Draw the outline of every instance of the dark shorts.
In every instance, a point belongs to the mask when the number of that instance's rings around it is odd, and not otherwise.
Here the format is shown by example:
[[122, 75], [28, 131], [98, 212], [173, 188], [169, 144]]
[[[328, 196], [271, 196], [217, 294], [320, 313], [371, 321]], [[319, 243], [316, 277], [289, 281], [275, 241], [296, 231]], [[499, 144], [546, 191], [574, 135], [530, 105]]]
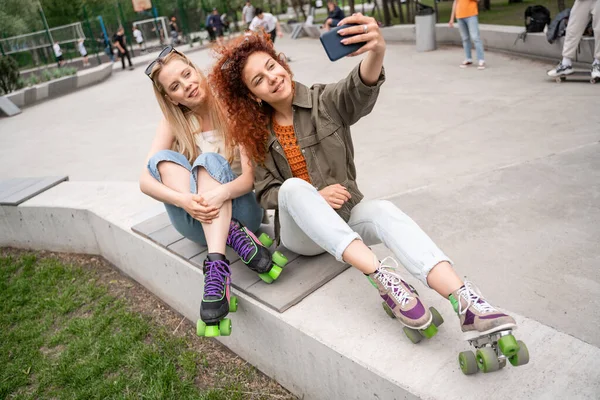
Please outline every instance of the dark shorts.
[[57, 62], [58, 60], [59, 62], [64, 60], [64, 58], [62, 54], [61, 56], [57, 56], [56, 58]]
[[338, 23], [339, 25], [340, 20], [338, 19], [331, 19], [331, 22], [330, 27], [337, 27]]
[[89, 55], [86, 53], [81, 55], [82, 57], [86, 57]]
[[224, 35], [223, 30], [223, 28], [219, 28], [217, 27], [215, 31], [212, 32], [214, 32], [216, 36], [221, 37], [225, 36]]
[[274, 44], [277, 36], [276, 31], [276, 29], [275, 29], [270, 32], [269, 33], [271, 39], [273, 44]]

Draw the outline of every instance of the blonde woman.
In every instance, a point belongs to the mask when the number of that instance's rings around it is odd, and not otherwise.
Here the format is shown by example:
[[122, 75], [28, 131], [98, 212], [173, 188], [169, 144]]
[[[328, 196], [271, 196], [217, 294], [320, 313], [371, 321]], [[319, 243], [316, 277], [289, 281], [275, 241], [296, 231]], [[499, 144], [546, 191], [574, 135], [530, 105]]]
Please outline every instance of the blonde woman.
[[[184, 54], [168, 45], [146, 69], [146, 73], [152, 81], [156, 98], [164, 116], [159, 125], [140, 179], [140, 189], [146, 194], [164, 203], [169, 217], [173, 225], [182, 235], [195, 242], [208, 246], [208, 254], [204, 264], [204, 292], [200, 310], [199, 334], [209, 336], [228, 335], [230, 331], [229, 319], [223, 319], [230, 309], [230, 294], [231, 269], [225, 255], [226, 245], [232, 247], [249, 268], [259, 273], [264, 280], [270, 282], [278, 276], [282, 269], [273, 265], [270, 252], [263, 246], [252, 232], [257, 230], [260, 225], [263, 213], [253, 194], [254, 174], [253, 166], [242, 147], [234, 148], [228, 139], [228, 126], [225, 116], [204, 75]], [[236, 310], [233, 299], [231, 311]]]

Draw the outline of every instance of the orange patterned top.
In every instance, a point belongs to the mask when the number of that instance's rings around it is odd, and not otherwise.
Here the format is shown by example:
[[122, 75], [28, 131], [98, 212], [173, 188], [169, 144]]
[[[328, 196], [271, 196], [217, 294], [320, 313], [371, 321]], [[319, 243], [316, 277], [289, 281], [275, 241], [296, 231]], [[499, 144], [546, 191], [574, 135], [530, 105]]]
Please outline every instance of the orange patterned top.
[[292, 171], [293, 176], [304, 180], [309, 183], [311, 183], [307, 168], [306, 161], [298, 144], [293, 125], [289, 126], [282, 126], [277, 124], [273, 117], [272, 122], [274, 131], [278, 139], [282, 146], [287, 159]]

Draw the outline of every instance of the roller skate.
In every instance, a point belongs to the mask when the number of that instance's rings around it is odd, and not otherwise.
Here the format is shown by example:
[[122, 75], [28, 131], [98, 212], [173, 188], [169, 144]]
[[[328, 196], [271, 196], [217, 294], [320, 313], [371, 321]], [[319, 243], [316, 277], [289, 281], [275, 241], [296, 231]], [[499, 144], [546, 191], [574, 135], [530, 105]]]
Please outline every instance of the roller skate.
[[[374, 287], [378, 289], [381, 297], [384, 300], [382, 304], [385, 311], [391, 318], [397, 318], [404, 326], [403, 331], [410, 341], [415, 344], [420, 342], [424, 338], [432, 338], [438, 331], [438, 327], [444, 322], [443, 319], [436, 309], [432, 307], [426, 309], [420, 300], [417, 292], [414, 287], [403, 280], [396, 270], [399, 265], [392, 257], [388, 257], [380, 262], [379, 268], [373, 273], [368, 275], [368, 278]], [[388, 260], [394, 261], [395, 267], [384, 265]]]
[[451, 294], [449, 298], [460, 320], [461, 328], [469, 344], [475, 347], [476, 351], [465, 351], [460, 353], [458, 359], [461, 370], [466, 375], [474, 374], [479, 370], [485, 373], [496, 371], [506, 366], [507, 359], [514, 366], [526, 365], [529, 360], [529, 352], [524, 342], [516, 340], [511, 331], [516, 329], [516, 322], [512, 317], [498, 311], [485, 300], [479, 291], [469, 282], [465, 282], [464, 286]]
[[278, 251], [275, 251], [272, 256], [268, 249], [274, 242], [266, 233], [262, 233], [259, 239], [249, 230], [238, 221], [232, 218], [226, 244], [232, 248], [239, 256], [242, 261], [252, 270], [258, 273], [260, 278], [267, 283], [271, 283], [278, 278], [282, 271], [282, 267], [286, 265], [288, 261], [286, 257]]
[[197, 335], [206, 337], [227, 336], [231, 335], [231, 320], [225, 317], [228, 313], [237, 311], [237, 297], [230, 295], [231, 272], [229, 262], [224, 255], [216, 253], [209, 253], [205, 259], [203, 268], [204, 276], [204, 293], [200, 308], [200, 320], [197, 321]]

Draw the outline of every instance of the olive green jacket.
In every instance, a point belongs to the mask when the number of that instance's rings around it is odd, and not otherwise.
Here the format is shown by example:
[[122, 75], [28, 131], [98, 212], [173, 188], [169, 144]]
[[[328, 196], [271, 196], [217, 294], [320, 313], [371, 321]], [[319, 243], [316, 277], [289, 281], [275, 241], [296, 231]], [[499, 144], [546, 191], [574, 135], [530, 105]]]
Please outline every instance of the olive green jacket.
[[[357, 186], [354, 159], [354, 149], [350, 130], [350, 126], [371, 112], [376, 102], [381, 86], [385, 80], [385, 72], [383, 68], [377, 83], [373, 86], [365, 86], [360, 77], [358, 64], [346, 78], [336, 83], [326, 84], [317, 84], [309, 88], [295, 81], [295, 92], [293, 100], [293, 124], [298, 144], [306, 161], [309, 177], [317, 191], [337, 183], [347, 188], [352, 197], [337, 212], [345, 221], [349, 220], [352, 208], [362, 200], [363, 196]], [[265, 210], [278, 209], [278, 196], [279, 188], [285, 180], [294, 177], [282, 147], [270, 125], [267, 143], [268, 149], [264, 163], [255, 167], [255, 192], [259, 203]], [[278, 214], [276, 211], [275, 232], [279, 238], [279, 227]]]

